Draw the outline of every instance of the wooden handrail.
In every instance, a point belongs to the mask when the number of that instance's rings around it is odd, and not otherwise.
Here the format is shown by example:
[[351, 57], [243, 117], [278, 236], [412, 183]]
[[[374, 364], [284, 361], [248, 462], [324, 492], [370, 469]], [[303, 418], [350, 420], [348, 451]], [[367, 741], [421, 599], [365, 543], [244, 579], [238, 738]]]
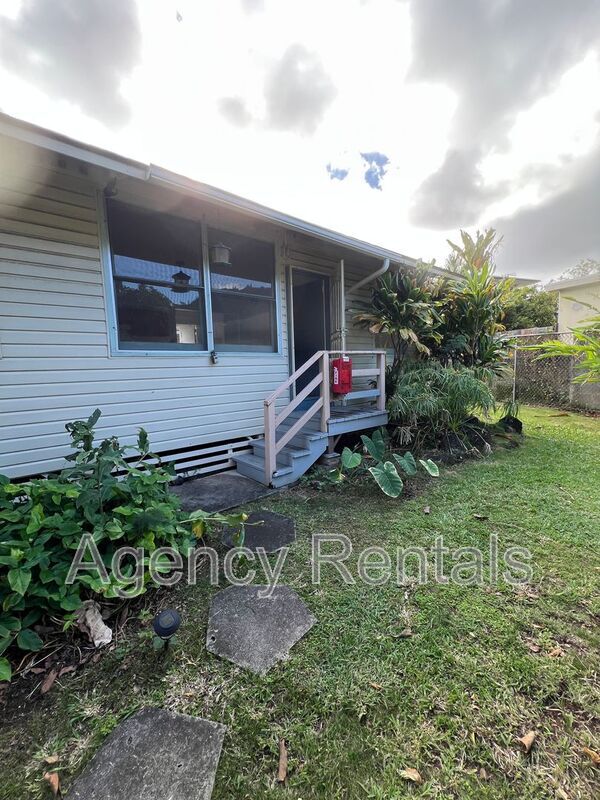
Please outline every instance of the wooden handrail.
[[289, 429], [275, 444], [276, 454], [298, 433], [299, 433], [306, 424], [316, 413], [323, 406], [323, 398], [319, 397], [315, 402]]
[[307, 398], [310, 394], [323, 380], [323, 375], [320, 371], [315, 378], [307, 384], [307, 386], [299, 393], [295, 397], [276, 418], [275, 423], [278, 427], [300, 403]]
[[335, 354], [354, 355], [379, 355], [383, 354], [385, 355], [387, 351], [382, 349], [377, 350], [332, 350], [326, 351], [331, 355]]
[[[353, 377], [377, 377], [377, 389], [368, 391], [369, 396], [376, 397], [378, 410], [385, 411], [385, 350], [319, 350], [305, 362], [264, 400], [265, 449], [264, 453], [266, 481], [269, 485], [276, 470], [277, 455], [304, 427], [320, 410], [320, 431], [327, 433], [331, 411], [330, 394], [330, 376], [329, 371], [330, 355], [366, 355], [375, 356], [378, 363], [376, 369], [353, 369]], [[320, 362], [318, 374], [276, 415], [275, 401], [306, 372], [315, 362]], [[319, 386], [319, 397], [277, 441], [277, 427]]]
[[270, 395], [264, 401], [265, 404], [271, 404], [288, 388], [313, 364], [322, 357], [323, 351], [318, 351], [300, 367]]

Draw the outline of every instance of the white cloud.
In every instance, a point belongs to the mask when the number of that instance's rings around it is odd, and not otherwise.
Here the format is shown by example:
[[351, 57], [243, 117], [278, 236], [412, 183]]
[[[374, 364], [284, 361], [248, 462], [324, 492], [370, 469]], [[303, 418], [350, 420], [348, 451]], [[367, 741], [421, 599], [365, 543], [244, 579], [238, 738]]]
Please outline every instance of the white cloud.
[[[597, 55], [567, 47], [562, 53], [555, 81], [537, 80], [529, 74], [537, 68], [529, 43], [544, 55], [544, 37], [558, 32], [564, 18], [558, 1], [550, 0], [543, 35], [535, 33], [535, 14], [513, 15], [515, 25], [490, 46], [484, 42], [476, 53], [493, 53], [487, 75], [478, 76], [457, 37], [461, 27], [452, 22], [455, 4], [429, 0], [401, 3], [396, 0], [303, 0], [265, 0], [261, 3], [242, 0], [137, 0], [141, 42], [135, 60], [124, 56], [111, 90], [126, 107], [130, 118], [117, 130], [107, 114], [101, 123], [80, 96], [63, 92], [31, 73], [15, 73], [6, 62], [0, 69], [0, 107], [6, 112], [121, 153], [158, 164], [316, 222], [415, 256], [445, 258], [447, 237], [455, 238], [456, 229], [430, 229], [426, 217], [411, 222], [410, 209], [421, 186], [444, 165], [448, 153], [459, 144], [477, 149], [473, 164], [464, 158], [450, 176], [446, 193], [432, 195], [441, 226], [460, 225], [458, 210], [480, 224], [547, 201], [559, 192], [570, 164], [586, 158], [598, 136], [599, 74]], [[364, 181], [365, 165], [360, 153], [383, 152], [389, 159], [381, 191], [373, 191]], [[111, 57], [111, 47], [91, 58], [84, 39], [80, 44], [83, 67], [96, 75]], [[497, 65], [514, 57], [514, 74], [524, 86], [513, 88]], [[18, 22], [20, 8], [33, 0], [10, 0], [0, 12]], [[487, 18], [467, 19], [466, 36], [476, 37], [488, 25]], [[569, 42], [589, 41], [590, 35], [568, 18]], [[331, 180], [327, 165], [350, 170], [344, 180]], [[285, 62], [300, 44], [304, 58]], [[478, 118], [487, 113], [489, 119], [478, 137]], [[528, 273], [527, 264], [510, 263], [507, 267]], [[504, 0], [502, 8], [519, 10], [514, 0]], [[472, 100], [469, 116], [464, 115], [465, 98]], [[485, 80], [492, 81], [492, 96], [487, 97]], [[594, 5], [582, 0], [591, 15]]]

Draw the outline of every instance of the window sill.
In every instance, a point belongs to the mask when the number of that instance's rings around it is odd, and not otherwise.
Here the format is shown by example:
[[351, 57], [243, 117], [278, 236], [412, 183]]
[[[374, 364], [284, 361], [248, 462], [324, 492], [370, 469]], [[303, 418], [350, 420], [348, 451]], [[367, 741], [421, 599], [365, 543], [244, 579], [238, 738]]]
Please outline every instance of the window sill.
[[[114, 349], [110, 351], [110, 357], [134, 357], [167, 358], [171, 359], [176, 358], [204, 358], [210, 361], [211, 351], [189, 350], [124, 350]], [[219, 360], [252, 357], [264, 357], [280, 359], [284, 357], [283, 353], [279, 352], [257, 350], [255, 351], [245, 350], [241, 351], [223, 350], [217, 350], [216, 353]]]

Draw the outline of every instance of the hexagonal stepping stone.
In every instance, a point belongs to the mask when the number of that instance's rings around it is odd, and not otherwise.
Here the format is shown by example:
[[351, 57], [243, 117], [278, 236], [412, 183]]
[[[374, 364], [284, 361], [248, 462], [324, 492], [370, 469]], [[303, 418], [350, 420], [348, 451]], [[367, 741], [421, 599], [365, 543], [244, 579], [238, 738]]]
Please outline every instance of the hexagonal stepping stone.
[[[245, 529], [244, 546], [254, 551], [259, 547], [263, 548], [266, 553], [273, 553], [293, 543], [296, 539], [295, 524], [292, 518], [267, 510], [260, 510], [249, 515]], [[223, 538], [224, 543], [230, 547], [236, 546], [233, 540], [235, 529], [229, 528], [224, 531]]]
[[172, 800], [210, 800], [226, 726], [210, 721], [160, 709], [147, 708], [136, 713], [118, 725], [69, 791], [67, 800]]
[[277, 586], [270, 597], [261, 596], [269, 587], [253, 585], [244, 587], [232, 586], [213, 595], [210, 606], [206, 644], [206, 650], [262, 676], [279, 661], [287, 658], [291, 647], [303, 637], [317, 621], [294, 590], [286, 586]]

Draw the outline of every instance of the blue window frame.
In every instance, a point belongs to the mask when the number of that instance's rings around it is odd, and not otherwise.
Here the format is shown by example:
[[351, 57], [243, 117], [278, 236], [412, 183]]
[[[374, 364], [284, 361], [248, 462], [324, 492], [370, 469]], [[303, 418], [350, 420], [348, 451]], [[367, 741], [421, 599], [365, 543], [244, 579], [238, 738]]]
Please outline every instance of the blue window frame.
[[223, 353], [280, 352], [279, 292], [277, 284], [275, 247], [272, 242], [208, 227], [199, 221], [151, 210], [116, 199], [103, 199], [102, 246], [107, 294], [112, 300], [109, 309], [112, 349], [115, 354], [166, 355], [170, 352], [190, 355], [216, 350]]
[[125, 349], [207, 350], [207, 344], [201, 234], [199, 225], [183, 218], [147, 211], [112, 200], [107, 203], [107, 216], [112, 256], [111, 260], [119, 347]]

